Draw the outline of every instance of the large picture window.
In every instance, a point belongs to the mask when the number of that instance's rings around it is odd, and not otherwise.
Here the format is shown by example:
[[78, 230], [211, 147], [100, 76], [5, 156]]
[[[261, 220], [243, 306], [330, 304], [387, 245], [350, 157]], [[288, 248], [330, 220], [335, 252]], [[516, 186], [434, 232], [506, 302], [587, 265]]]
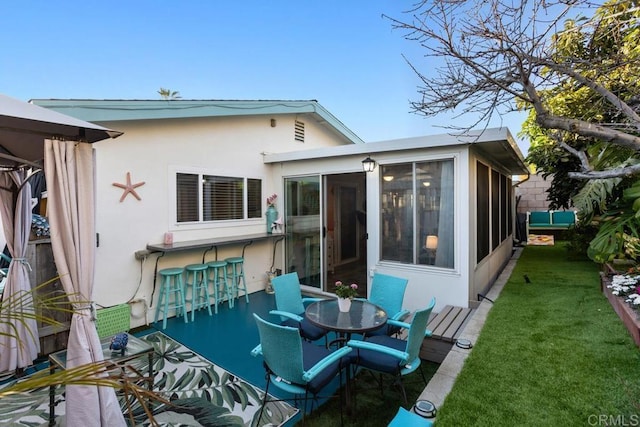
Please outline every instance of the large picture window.
[[447, 268], [454, 268], [454, 160], [445, 160], [388, 165], [381, 165], [381, 259], [410, 264], [431, 265]]
[[205, 222], [248, 219], [261, 217], [262, 183], [260, 179], [254, 179], [238, 177], [230, 177], [191, 173], [176, 173], [176, 219], [178, 223], [193, 222]]

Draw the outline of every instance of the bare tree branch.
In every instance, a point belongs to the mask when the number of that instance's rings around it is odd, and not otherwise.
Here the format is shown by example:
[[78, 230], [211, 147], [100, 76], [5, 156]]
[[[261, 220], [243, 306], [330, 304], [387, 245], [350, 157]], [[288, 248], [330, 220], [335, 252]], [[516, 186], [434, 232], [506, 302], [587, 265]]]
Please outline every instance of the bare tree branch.
[[579, 179], [595, 179], [612, 178], [630, 176], [635, 175], [640, 173], [640, 164], [634, 165], [622, 167], [601, 171], [575, 172], [569, 172], [568, 175], [570, 178]]
[[[576, 54], [591, 49], [603, 37], [619, 42], [624, 28], [637, 26], [637, 4], [584, 0], [524, 0], [518, 3], [507, 0], [421, 0], [409, 12], [410, 19], [404, 20], [388, 17], [394, 29], [402, 30], [406, 39], [421, 44], [429, 61], [424, 73], [417, 59], [404, 58], [420, 80], [421, 85], [418, 89], [421, 99], [411, 103], [412, 110], [427, 117], [450, 111], [463, 115], [475, 114], [474, 127], [490, 120], [493, 116], [516, 110], [518, 105], [534, 109], [538, 126], [544, 129], [556, 130], [587, 139], [607, 142], [640, 153], [640, 115], [636, 107], [640, 94], [623, 99], [606, 85], [620, 84], [609, 77], [620, 70], [640, 68], [640, 55], [626, 56], [622, 51], [614, 57], [601, 58], [597, 52], [593, 57]], [[572, 88], [587, 88], [593, 91], [593, 107], [605, 110], [620, 124], [599, 123], [587, 118], [564, 115], [547, 105], [548, 90], [555, 87]], [[593, 171], [587, 153], [574, 148], [565, 142], [558, 141], [558, 146], [579, 159], [582, 169], [576, 172], [576, 177], [595, 177], [624, 176], [639, 171], [634, 165], [609, 171]], [[558, 56], [555, 44], [563, 33], [571, 43], [575, 39], [577, 52], [574, 57]], [[596, 15], [592, 18], [578, 19], [581, 13], [591, 15], [605, 4], [612, 9], [604, 25], [602, 16]], [[454, 124], [446, 127], [461, 129]]]

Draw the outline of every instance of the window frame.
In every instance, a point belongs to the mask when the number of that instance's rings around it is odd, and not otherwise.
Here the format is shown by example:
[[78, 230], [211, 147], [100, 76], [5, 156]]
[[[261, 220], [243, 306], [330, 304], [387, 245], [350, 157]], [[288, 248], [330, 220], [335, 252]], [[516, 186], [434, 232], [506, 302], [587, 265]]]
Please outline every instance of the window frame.
[[[460, 178], [458, 168], [459, 168], [458, 155], [444, 155], [412, 157], [407, 158], [401, 157], [392, 160], [379, 162], [378, 191], [378, 202], [379, 216], [377, 220], [380, 227], [378, 245], [378, 262], [385, 265], [399, 266], [404, 269], [406, 268], [417, 269], [439, 269], [452, 272], [457, 272], [459, 268], [459, 248], [457, 242], [459, 218], [458, 214], [460, 208], [459, 204]], [[389, 167], [407, 165], [411, 167], [414, 181], [412, 186], [413, 200], [417, 199], [416, 192], [419, 184], [416, 180], [416, 165], [430, 162], [451, 162], [453, 170], [452, 183], [453, 188], [452, 201], [454, 214], [452, 228], [453, 235], [452, 240], [453, 249], [452, 260], [453, 265], [449, 267], [444, 267], [432, 264], [420, 263], [420, 257], [415, 246], [419, 239], [418, 234], [418, 208], [417, 203], [413, 203], [411, 210], [411, 214], [413, 219], [412, 230], [412, 242], [411, 246], [414, 251], [411, 262], [385, 258], [383, 251], [383, 221], [382, 217], [383, 211], [383, 179], [382, 167]]]
[[[496, 168], [489, 163], [480, 159], [475, 159], [476, 183], [476, 264], [480, 264], [490, 257], [509, 237], [513, 237], [514, 230], [513, 226], [514, 214], [512, 203], [513, 180], [511, 176]], [[488, 191], [486, 201], [480, 200], [483, 193], [480, 189], [480, 166], [486, 170], [486, 182], [482, 182]], [[482, 216], [480, 210], [487, 207], [488, 217]]]
[[[253, 213], [258, 213], [255, 203], [262, 208], [263, 198], [265, 191], [264, 184], [265, 180], [264, 177], [254, 176], [238, 176], [238, 174], [228, 174], [222, 173], [218, 170], [202, 168], [184, 167], [175, 166], [169, 168], [168, 176], [170, 193], [169, 208], [170, 230], [188, 229], [216, 228], [239, 226], [263, 222], [265, 218], [260, 209], [259, 216], [255, 217], [249, 217], [250, 213], [249, 210], [252, 205], [254, 206]], [[202, 180], [204, 176], [208, 176], [235, 179], [241, 179], [243, 188], [242, 214], [242, 218], [234, 219], [204, 220], [204, 212]], [[198, 175], [198, 190], [197, 188], [199, 209], [197, 221], [189, 221], [179, 222], [177, 207], [178, 193], [177, 178], [178, 174], [193, 175]], [[260, 186], [257, 196], [261, 200], [252, 203], [248, 200], [249, 194], [249, 183], [252, 179], [254, 182], [259, 180]]]

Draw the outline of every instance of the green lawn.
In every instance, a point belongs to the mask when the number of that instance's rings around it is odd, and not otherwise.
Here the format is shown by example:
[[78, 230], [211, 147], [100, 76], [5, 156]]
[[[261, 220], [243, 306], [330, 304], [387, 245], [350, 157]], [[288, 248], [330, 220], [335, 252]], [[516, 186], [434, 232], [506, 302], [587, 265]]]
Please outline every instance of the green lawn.
[[[601, 292], [597, 265], [589, 261], [569, 261], [563, 242], [554, 246], [530, 246], [525, 248], [510, 278], [489, 314], [486, 323], [451, 392], [438, 412], [437, 426], [527, 426], [640, 425], [640, 352]], [[524, 274], [530, 278], [531, 283], [525, 283]]]

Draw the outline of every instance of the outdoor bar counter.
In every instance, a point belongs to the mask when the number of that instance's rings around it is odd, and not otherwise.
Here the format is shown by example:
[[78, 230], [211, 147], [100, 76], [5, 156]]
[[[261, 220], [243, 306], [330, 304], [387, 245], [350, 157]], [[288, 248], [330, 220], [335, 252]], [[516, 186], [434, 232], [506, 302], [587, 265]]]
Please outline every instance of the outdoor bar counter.
[[204, 249], [203, 259], [204, 264], [206, 253], [212, 250], [216, 251], [216, 260], [217, 258], [217, 247], [235, 244], [243, 244], [242, 253], [244, 257], [244, 250], [254, 242], [280, 238], [278, 241], [284, 238], [284, 234], [266, 233], [255, 234], [205, 239], [183, 241], [170, 244], [158, 243], [160, 244], [148, 244], [146, 249], [152, 253], [159, 252], [163, 254], [168, 253], [187, 250]]
[[[206, 257], [207, 253], [213, 250], [215, 254], [214, 260], [217, 260], [217, 248], [220, 246], [227, 246], [237, 244], [243, 244], [241, 257], [244, 257], [245, 249], [253, 243], [273, 239], [273, 257], [275, 258], [275, 254], [276, 244], [280, 241], [284, 240], [285, 235], [280, 233], [266, 233], [260, 233], [236, 236], [232, 236], [174, 242], [170, 244], [158, 243], [160, 244], [148, 244], [146, 248], [151, 254], [156, 253], [160, 253], [156, 259], [154, 268], [153, 287], [150, 307], [153, 303], [153, 294], [155, 293], [159, 259], [168, 253], [191, 250], [203, 249], [202, 263], [206, 263]], [[272, 258], [272, 268], [275, 261], [276, 260]]]

